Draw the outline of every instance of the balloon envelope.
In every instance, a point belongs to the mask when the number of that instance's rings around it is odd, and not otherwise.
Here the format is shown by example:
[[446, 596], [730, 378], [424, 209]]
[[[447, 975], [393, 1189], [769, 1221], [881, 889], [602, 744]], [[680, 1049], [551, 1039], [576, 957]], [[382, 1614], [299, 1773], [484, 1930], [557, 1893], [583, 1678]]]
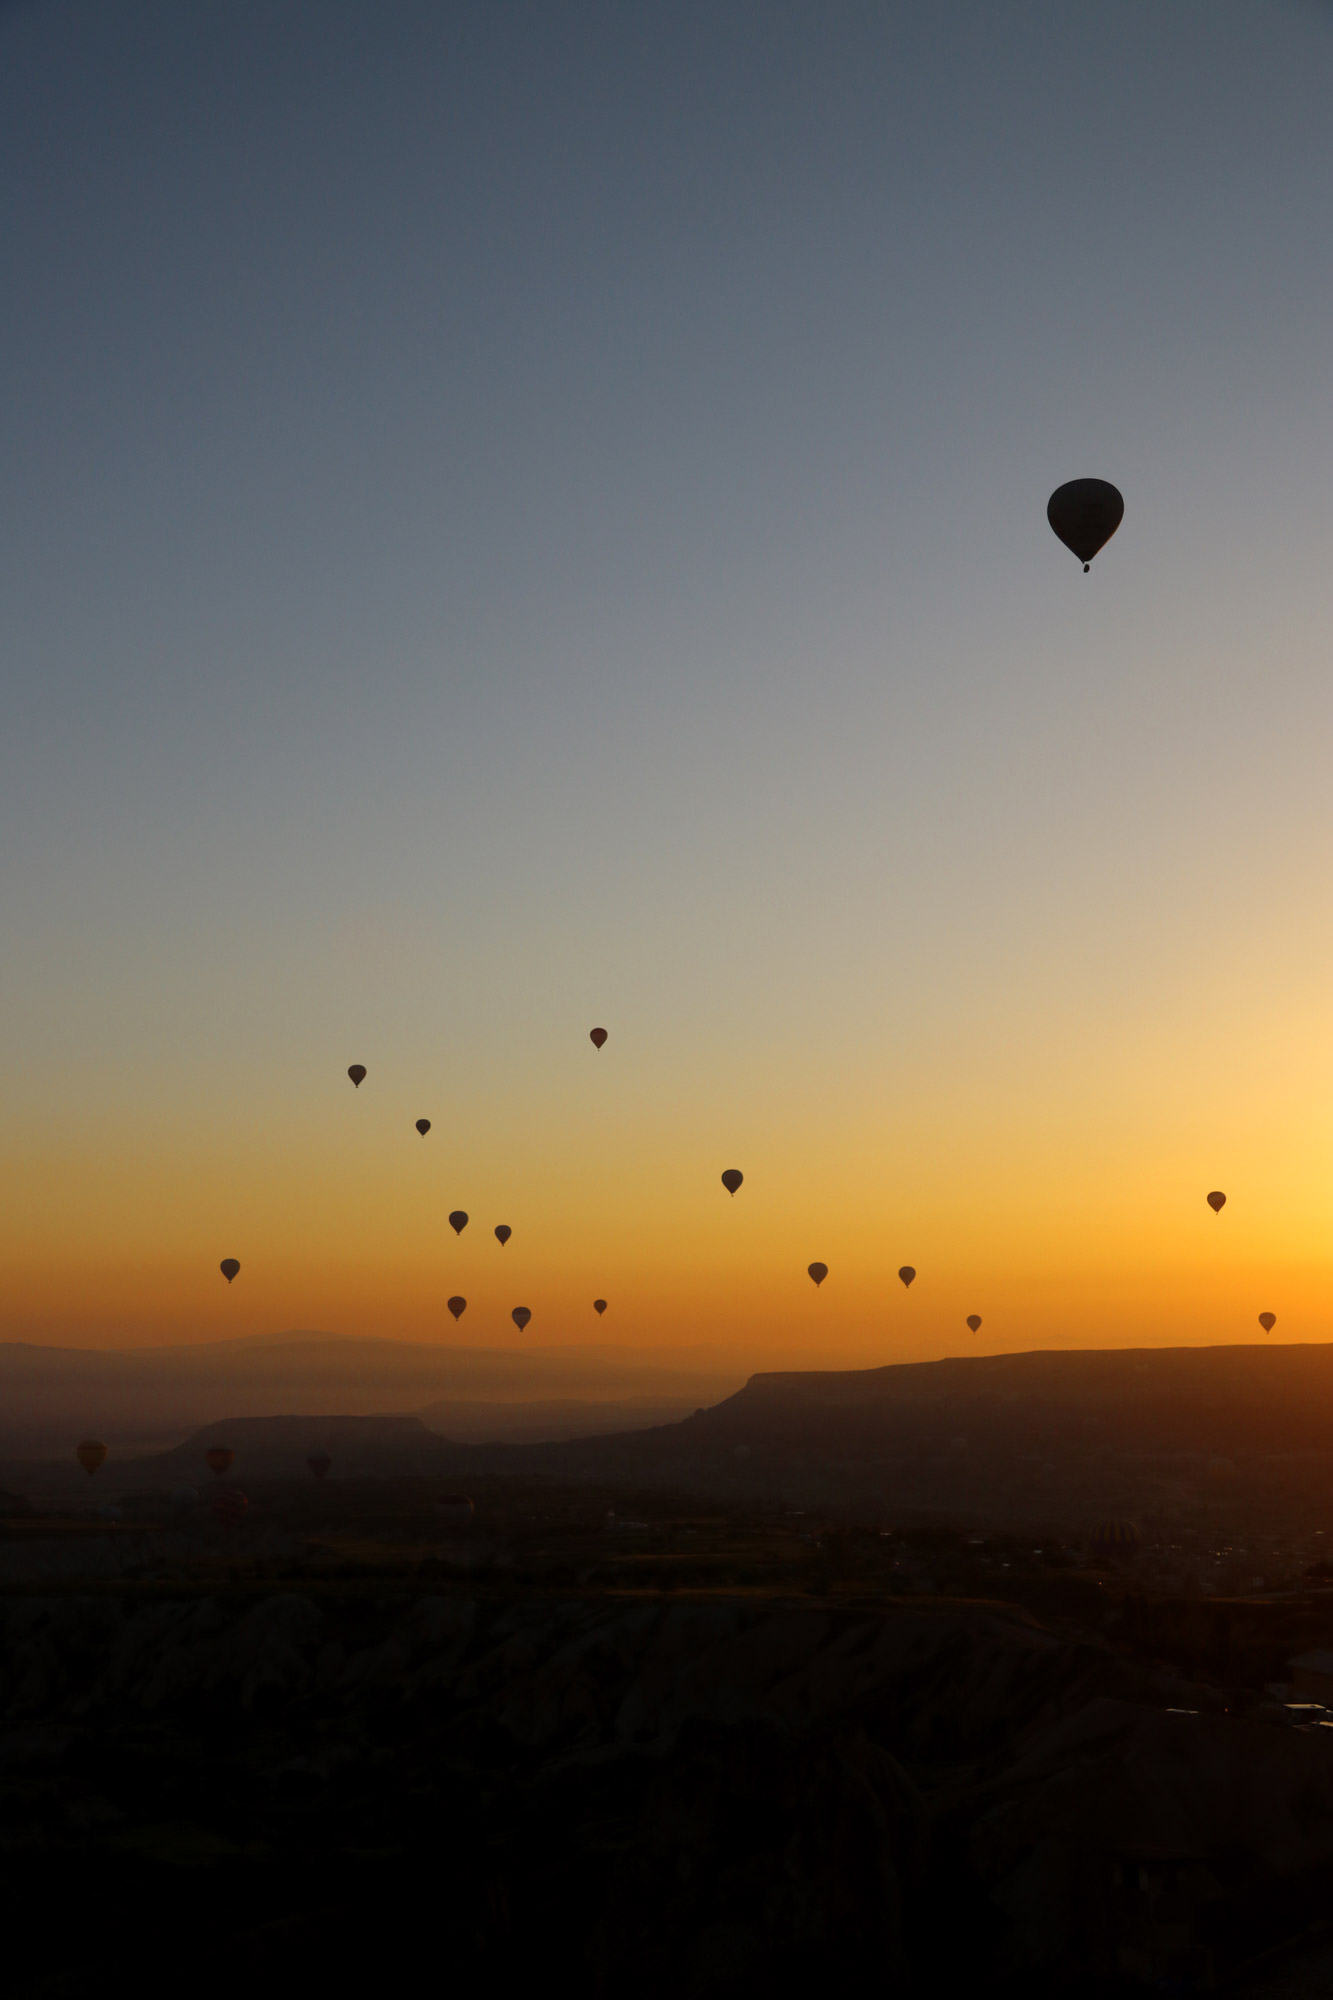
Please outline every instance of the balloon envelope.
[[212, 1446], [205, 1451], [205, 1461], [209, 1469], [216, 1475], [220, 1476], [228, 1470], [234, 1461], [234, 1450], [220, 1446]]
[[1098, 479], [1081, 479], [1065, 483], [1051, 495], [1047, 511], [1049, 524], [1057, 536], [1088, 569], [1092, 560], [1120, 526], [1124, 512], [1124, 498], [1112, 484]]
[[981, 1316], [974, 1314], [968, 1316], [965, 1323], [973, 1334], [977, 1333], [982, 1323]]
[[107, 1447], [100, 1441], [89, 1439], [81, 1442], [76, 1449], [76, 1458], [85, 1471], [91, 1476], [105, 1461], [107, 1456]]
[[211, 1511], [222, 1526], [232, 1526], [237, 1525], [248, 1509], [248, 1497], [237, 1487], [228, 1487], [215, 1493], [211, 1502]]
[[436, 1504], [436, 1512], [449, 1526], [462, 1527], [469, 1525], [474, 1515], [474, 1504], [468, 1496], [455, 1494], [442, 1496]]
[[603, 1046], [608, 1038], [608, 1033], [604, 1028], [596, 1027], [590, 1031], [590, 1039], [595, 1047], [599, 1049]]
[[740, 1170], [734, 1169], [728, 1169], [723, 1172], [721, 1176], [722, 1183], [729, 1193], [733, 1196], [742, 1184], [744, 1176]]
[[828, 1274], [828, 1268], [826, 1264], [817, 1261], [811, 1263], [808, 1267], [808, 1274], [816, 1287], [820, 1286]]
[[462, 1231], [466, 1226], [469, 1218], [466, 1212], [459, 1210], [449, 1213], [448, 1220], [455, 1233], [461, 1235]]
[[1137, 1529], [1131, 1523], [1118, 1520], [1108, 1520], [1095, 1525], [1089, 1539], [1092, 1553], [1101, 1560], [1130, 1556], [1137, 1552], [1140, 1540]]
[[1276, 1315], [1270, 1311], [1265, 1311], [1258, 1316], [1260, 1325], [1267, 1334], [1271, 1331], [1276, 1322]]
[[513, 1232], [509, 1225], [497, 1225], [494, 1231], [494, 1235], [502, 1247], [506, 1244]]
[[512, 1309], [511, 1318], [521, 1332], [529, 1322], [532, 1316], [530, 1309], [524, 1306], [520, 1306]]
[[595, 1299], [593, 1302], [593, 1308], [600, 1318], [607, 1308], [607, 1301], [604, 1299]]
[[1206, 1197], [1207, 1203], [1217, 1214], [1225, 1204], [1227, 1198], [1224, 1192], [1218, 1191], [1212, 1191]]
[[229, 1257], [222, 1260], [219, 1268], [229, 1284], [239, 1272], [240, 1268], [239, 1260]]
[[899, 1269], [898, 1275], [905, 1287], [909, 1287], [915, 1278], [916, 1272], [915, 1267], [905, 1266]]
[[308, 1468], [317, 1480], [323, 1480], [331, 1468], [332, 1462], [331, 1456], [325, 1452], [316, 1452], [309, 1457], [307, 1461]]
[[447, 1308], [456, 1321], [460, 1318], [467, 1305], [466, 1299], [458, 1295], [449, 1298], [447, 1302]]
[[428, 1133], [431, 1128], [431, 1120], [424, 1118], [419, 1118], [415, 1123], [415, 1128], [423, 1138]]
[[354, 1064], [348, 1067], [347, 1073], [354, 1086], [358, 1087], [368, 1072], [363, 1064]]

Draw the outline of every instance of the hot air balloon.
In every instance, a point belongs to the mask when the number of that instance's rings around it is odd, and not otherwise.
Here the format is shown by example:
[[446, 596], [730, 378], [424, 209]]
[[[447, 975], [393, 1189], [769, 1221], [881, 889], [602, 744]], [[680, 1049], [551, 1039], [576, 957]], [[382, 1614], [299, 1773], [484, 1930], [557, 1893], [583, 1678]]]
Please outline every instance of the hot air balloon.
[[1138, 1551], [1140, 1540], [1138, 1531], [1131, 1523], [1119, 1520], [1109, 1520], [1096, 1524], [1089, 1538], [1089, 1546], [1095, 1558], [1104, 1561], [1133, 1556]]
[[447, 1308], [456, 1321], [460, 1318], [467, 1305], [466, 1298], [456, 1295], [447, 1299]]
[[723, 1172], [721, 1176], [722, 1183], [732, 1197], [742, 1184], [744, 1176], [739, 1169], [728, 1169]]
[[1222, 1191], [1212, 1191], [1206, 1197], [1207, 1203], [1215, 1213], [1219, 1212], [1225, 1204], [1227, 1197]]
[[817, 1261], [808, 1265], [808, 1274], [817, 1289], [828, 1275], [828, 1268], [826, 1264]]
[[106, 1460], [108, 1454], [106, 1445], [100, 1441], [88, 1439], [81, 1442], [76, 1449], [76, 1458], [87, 1474], [91, 1477]]
[[982, 1321], [979, 1315], [973, 1314], [968, 1316], [965, 1323], [974, 1335], [979, 1331]]
[[455, 1233], [460, 1235], [467, 1224], [469, 1218], [466, 1212], [457, 1210], [449, 1213], [448, 1220]]
[[593, 1302], [593, 1308], [600, 1318], [607, 1308], [607, 1301], [604, 1299], [595, 1299]]
[[910, 1287], [916, 1275], [915, 1267], [905, 1266], [899, 1269], [898, 1276], [905, 1287]]
[[525, 1306], [520, 1306], [513, 1309], [511, 1313], [511, 1319], [520, 1331], [524, 1330], [532, 1317], [530, 1309]]
[[608, 1038], [608, 1033], [604, 1028], [596, 1027], [590, 1031], [590, 1039], [595, 1047], [600, 1050]]
[[226, 1280], [230, 1284], [238, 1273], [241, 1267], [238, 1259], [229, 1257], [222, 1260], [219, 1267]]
[[436, 1512], [448, 1526], [462, 1528], [470, 1524], [474, 1515], [474, 1504], [468, 1496], [453, 1494], [442, 1496], [436, 1504]]
[[222, 1527], [229, 1528], [238, 1525], [248, 1509], [248, 1497], [237, 1487], [228, 1487], [215, 1492], [211, 1504], [211, 1511]]
[[1113, 485], [1098, 479], [1079, 479], [1062, 484], [1050, 497], [1047, 510], [1049, 524], [1056, 535], [1083, 564], [1085, 573], [1090, 569], [1091, 561], [1118, 529], [1124, 514], [1124, 498]]
[[347, 1073], [354, 1086], [358, 1087], [367, 1074], [366, 1066], [357, 1063], [349, 1066]]
[[1270, 1311], [1265, 1311], [1258, 1316], [1259, 1322], [1266, 1334], [1270, 1333], [1276, 1322], [1276, 1315]]
[[431, 1120], [424, 1118], [419, 1118], [415, 1123], [415, 1128], [421, 1136], [425, 1136], [431, 1128]]
[[227, 1447], [213, 1446], [204, 1451], [205, 1461], [209, 1469], [219, 1477], [226, 1473], [234, 1461], [234, 1451]]
[[506, 1244], [512, 1234], [510, 1226], [502, 1224], [497, 1226], [494, 1231], [494, 1235], [502, 1247]]
[[331, 1456], [326, 1452], [320, 1451], [311, 1455], [307, 1460], [307, 1467], [317, 1480], [321, 1481], [327, 1476], [332, 1464]]

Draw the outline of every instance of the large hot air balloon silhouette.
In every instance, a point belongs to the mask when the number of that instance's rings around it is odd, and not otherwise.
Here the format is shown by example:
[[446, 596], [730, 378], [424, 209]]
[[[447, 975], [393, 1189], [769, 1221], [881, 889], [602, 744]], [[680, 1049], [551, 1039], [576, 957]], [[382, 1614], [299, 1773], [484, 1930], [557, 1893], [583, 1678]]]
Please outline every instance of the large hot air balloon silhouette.
[[808, 1267], [808, 1274], [817, 1289], [828, 1275], [828, 1268], [826, 1264], [817, 1261], [811, 1263]]
[[77, 1460], [89, 1476], [93, 1475], [105, 1461], [108, 1455], [106, 1445], [98, 1440], [88, 1439], [81, 1442], [76, 1449]]
[[474, 1516], [474, 1504], [469, 1496], [455, 1494], [443, 1495], [436, 1504], [436, 1512], [448, 1526], [461, 1528], [468, 1527]]
[[1258, 1317], [1259, 1323], [1267, 1335], [1276, 1323], [1276, 1315], [1270, 1311], [1264, 1311]]
[[310, 1456], [307, 1460], [308, 1469], [318, 1481], [322, 1481], [331, 1469], [332, 1461], [331, 1457], [327, 1452], [319, 1451]]
[[1215, 1213], [1219, 1213], [1225, 1204], [1227, 1198], [1224, 1192], [1218, 1191], [1212, 1191], [1206, 1197], [1207, 1203]]
[[228, 1447], [214, 1446], [208, 1448], [204, 1453], [206, 1465], [215, 1475], [220, 1477], [227, 1472], [234, 1461], [234, 1451]]
[[974, 1335], [979, 1331], [982, 1321], [979, 1315], [973, 1314], [968, 1316], [965, 1323]]
[[1089, 1538], [1090, 1549], [1095, 1558], [1104, 1561], [1134, 1556], [1140, 1546], [1140, 1536], [1133, 1524], [1122, 1520], [1108, 1520], [1098, 1523], [1093, 1529]]
[[733, 1168], [724, 1171], [721, 1176], [721, 1182], [732, 1197], [742, 1184], [744, 1177], [741, 1171]]
[[211, 1511], [222, 1527], [229, 1528], [238, 1525], [248, 1509], [248, 1500], [243, 1491], [235, 1487], [229, 1487], [216, 1491], [211, 1502]]
[[419, 1118], [415, 1123], [415, 1128], [421, 1136], [425, 1136], [431, 1128], [431, 1121], [426, 1118]]
[[468, 1222], [468, 1214], [460, 1209], [449, 1213], [448, 1219], [450, 1226], [454, 1229], [455, 1233], [460, 1235]]
[[347, 1073], [354, 1086], [358, 1087], [367, 1074], [366, 1066], [355, 1062], [348, 1069]]
[[607, 1301], [604, 1299], [595, 1299], [593, 1302], [593, 1308], [600, 1318], [607, 1308]]
[[512, 1235], [512, 1230], [509, 1225], [500, 1224], [494, 1230], [494, 1235], [503, 1248]]
[[905, 1288], [910, 1287], [917, 1274], [914, 1267], [906, 1266], [899, 1268], [898, 1275]]
[[596, 1027], [590, 1031], [590, 1038], [595, 1048], [600, 1049], [608, 1039], [608, 1032], [604, 1028]]
[[464, 1297], [456, 1295], [447, 1299], [447, 1308], [456, 1321], [460, 1319], [468, 1304]]
[[231, 1256], [222, 1260], [219, 1267], [222, 1274], [230, 1285], [241, 1268], [239, 1261]]
[[1119, 527], [1125, 511], [1123, 497], [1113, 485], [1098, 479], [1079, 479], [1062, 484], [1049, 498], [1047, 511], [1049, 524], [1056, 535], [1082, 563], [1086, 574], [1093, 559]]
[[525, 1306], [520, 1306], [513, 1309], [511, 1313], [511, 1318], [520, 1331], [524, 1330], [532, 1317], [530, 1309]]

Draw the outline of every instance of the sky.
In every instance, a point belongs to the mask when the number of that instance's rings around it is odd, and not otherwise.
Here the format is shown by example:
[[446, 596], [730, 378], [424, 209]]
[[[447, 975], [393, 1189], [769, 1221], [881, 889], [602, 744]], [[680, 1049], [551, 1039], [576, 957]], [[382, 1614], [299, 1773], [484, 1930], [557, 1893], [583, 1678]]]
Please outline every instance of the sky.
[[[0, 1338], [95, 1346], [252, 1336], [291, 1328], [512, 1346], [511, 1306], [532, 1308], [525, 1341], [743, 1351], [758, 1365], [846, 1365], [1015, 1348], [1246, 1341], [1333, 1337], [1333, 818], [1329, 544], [1333, 531], [1333, 8], [1290, 0], [1055, 1], [523, 0], [32, 0], [0, 9], [0, 361], [0, 1025]], [[1050, 490], [1087, 475], [1122, 489], [1125, 523], [1086, 575], [1045, 523]]]

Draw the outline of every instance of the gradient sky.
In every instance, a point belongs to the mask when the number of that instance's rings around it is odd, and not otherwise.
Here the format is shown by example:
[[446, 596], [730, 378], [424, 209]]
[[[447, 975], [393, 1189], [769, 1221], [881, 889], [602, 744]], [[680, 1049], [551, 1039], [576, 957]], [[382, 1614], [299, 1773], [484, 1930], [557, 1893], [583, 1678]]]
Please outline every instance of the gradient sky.
[[[1333, 695], [1329, 622], [1333, 524], [1333, 9], [1281, 0], [1005, 1], [687, 0], [517, 5], [505, 0], [36, 0], [0, 11], [0, 216], [6, 273], [0, 449], [1, 887], [0, 1336], [88, 1344], [251, 1335], [296, 1326], [511, 1345], [510, 1305], [534, 1308], [527, 1340], [708, 1344], [782, 1362], [894, 1360], [985, 1348], [1258, 1340], [1257, 1311], [1278, 1312], [1277, 1339], [1333, 1338]], [[1122, 487], [1126, 524], [1086, 578], [1044, 522], [1052, 487], [1090, 474]]]

